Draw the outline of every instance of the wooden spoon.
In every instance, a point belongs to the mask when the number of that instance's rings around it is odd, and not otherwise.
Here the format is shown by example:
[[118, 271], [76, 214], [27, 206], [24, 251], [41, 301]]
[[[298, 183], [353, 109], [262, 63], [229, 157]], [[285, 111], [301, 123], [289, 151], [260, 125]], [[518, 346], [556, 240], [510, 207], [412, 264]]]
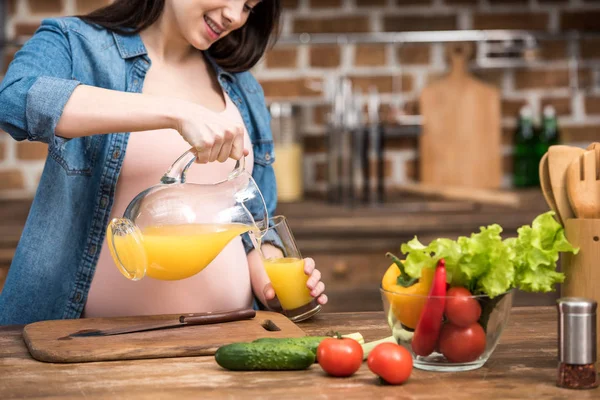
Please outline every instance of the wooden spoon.
[[551, 210], [553, 210], [558, 221], [562, 226], [565, 222], [561, 220], [554, 197], [550, 180], [548, 160], [548, 151], [543, 156], [540, 162], [539, 167], [539, 175], [541, 186], [542, 192], [547, 203]]
[[568, 194], [570, 203], [574, 211], [577, 218], [595, 219], [600, 218], [600, 147], [595, 149], [586, 151], [569, 165], [567, 175]]
[[583, 153], [583, 149], [577, 147], [562, 145], [554, 145], [549, 147], [548, 154], [548, 160], [550, 180], [553, 194], [560, 220], [565, 221], [570, 218], [574, 218], [575, 216], [570, 204], [567, 192], [567, 185], [566, 178], [567, 170], [571, 162]]
[[600, 149], [600, 143], [598, 142], [594, 142], [592, 143], [588, 146], [586, 150], [589, 150]]

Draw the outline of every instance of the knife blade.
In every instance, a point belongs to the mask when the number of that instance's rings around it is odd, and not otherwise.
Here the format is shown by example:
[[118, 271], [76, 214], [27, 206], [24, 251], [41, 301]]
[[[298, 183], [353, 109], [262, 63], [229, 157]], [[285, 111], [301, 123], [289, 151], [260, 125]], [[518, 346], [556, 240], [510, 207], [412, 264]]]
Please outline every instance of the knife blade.
[[81, 330], [69, 335], [69, 337], [88, 337], [109, 336], [132, 333], [164, 329], [181, 328], [179, 327], [198, 325], [205, 325], [229, 322], [255, 318], [256, 311], [252, 309], [242, 309], [240, 310], [228, 311], [224, 312], [187, 314], [179, 316], [177, 320], [157, 323], [142, 324], [120, 328], [104, 329], [106, 330], [91, 329]]

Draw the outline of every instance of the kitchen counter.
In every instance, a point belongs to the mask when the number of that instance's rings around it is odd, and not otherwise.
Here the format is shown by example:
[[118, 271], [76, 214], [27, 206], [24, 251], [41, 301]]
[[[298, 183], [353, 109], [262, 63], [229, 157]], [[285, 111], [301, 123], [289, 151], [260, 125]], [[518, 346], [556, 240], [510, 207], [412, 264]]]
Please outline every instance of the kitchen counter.
[[[600, 389], [577, 391], [562, 389], [555, 386], [557, 349], [556, 312], [554, 307], [514, 308], [509, 323], [495, 352], [485, 366], [475, 371], [455, 373], [434, 373], [415, 369], [410, 379], [402, 386], [381, 385], [364, 362], [359, 372], [349, 378], [333, 378], [326, 376], [317, 364], [305, 371], [275, 372], [231, 372], [221, 369], [214, 361], [214, 357], [196, 357], [69, 364], [51, 364], [35, 361], [30, 356], [21, 338], [22, 326], [0, 327], [0, 391], [2, 399], [23, 398], [120, 398], [133, 399], [230, 398], [293, 399], [316, 398], [328, 399], [405, 398], [414, 400], [427, 399], [522, 399], [526, 398], [579, 399], [600, 399]], [[390, 335], [383, 313], [377, 312], [321, 314], [309, 321], [298, 324], [308, 334], [319, 335], [333, 329], [342, 333], [361, 332], [368, 342]]]
[[[310, 198], [300, 202], [290, 203], [279, 203], [276, 213], [287, 217], [301, 248], [306, 252], [316, 251], [333, 246], [337, 249], [373, 248], [373, 242], [365, 243], [364, 238], [376, 238], [376, 244], [383, 246], [390, 242], [395, 247], [399, 246], [399, 240], [417, 235], [426, 240], [434, 235], [444, 233], [448, 236], [466, 234], [478, 230], [479, 226], [498, 222], [508, 234], [513, 233], [519, 226], [531, 222], [535, 216], [549, 210], [539, 189], [516, 191], [521, 203], [518, 208], [482, 204], [465, 200], [452, 200], [407, 194], [403, 195], [396, 194], [383, 204], [350, 206], [338, 204], [330, 204], [322, 200]], [[0, 248], [15, 247], [19, 239], [31, 204], [31, 200], [0, 200]], [[4, 259], [8, 258], [8, 251]]]
[[416, 234], [423, 243], [439, 237], [454, 238], [480, 231], [478, 227], [496, 223], [503, 227], [505, 237], [516, 235], [516, 229], [525, 224], [530, 224], [536, 216], [549, 210], [539, 189], [528, 189], [509, 193], [515, 194], [519, 201], [519, 207], [512, 207], [478, 203], [467, 200], [453, 200], [407, 194], [403, 195], [396, 195], [383, 204], [350, 206], [342, 204], [332, 204], [321, 200], [311, 199], [293, 203], [279, 203], [276, 213], [286, 216], [300, 248], [304, 253], [336, 250], [340, 252], [392, 248], [396, 252], [402, 242], [412, 239]]

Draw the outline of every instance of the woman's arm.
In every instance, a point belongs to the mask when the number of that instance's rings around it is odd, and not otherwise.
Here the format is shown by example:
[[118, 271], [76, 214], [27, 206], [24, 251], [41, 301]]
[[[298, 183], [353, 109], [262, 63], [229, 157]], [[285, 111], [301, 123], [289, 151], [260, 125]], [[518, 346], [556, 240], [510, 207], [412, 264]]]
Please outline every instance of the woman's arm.
[[206, 110], [194, 103], [174, 98], [116, 91], [89, 86], [79, 85], [73, 92], [66, 105], [55, 131], [56, 135], [68, 138], [115, 132], [130, 132], [163, 129], [176, 129], [189, 144], [198, 151], [198, 162], [223, 161], [230, 157], [238, 159], [244, 154], [243, 143], [243, 130], [220, 118], [217, 114]]
[[197, 150], [198, 162], [223, 161], [230, 157], [238, 160], [245, 154], [243, 146], [243, 129], [192, 102], [172, 98], [133, 93], [129, 93], [83, 85], [72, 77], [72, 60], [69, 42], [58, 20], [47, 20], [16, 55], [0, 85], [0, 126], [17, 140], [29, 140], [50, 143], [58, 136], [73, 138], [97, 134], [151, 130], [167, 128], [176, 129], [191, 146]]
[[69, 42], [58, 20], [48, 20], [43, 22], [35, 34], [16, 54], [0, 84], [0, 127], [17, 140], [29, 140], [51, 143], [54, 137], [54, 131], [66, 103], [74, 90], [81, 83], [72, 78], [72, 60]]
[[267, 298], [272, 299], [274, 296], [274, 291], [271, 293], [265, 293], [270, 281], [264, 267], [259, 253], [255, 250], [251, 250], [247, 256], [248, 264], [249, 268], [251, 285], [255, 296], [263, 305], [270, 309], [274, 309], [278, 308], [277, 305], [271, 303]]
[[34, 35], [17, 53], [0, 85], [0, 125], [17, 140], [31, 140], [50, 143], [54, 135], [72, 138], [100, 133], [118, 132], [175, 127], [175, 114], [170, 102], [164, 99], [131, 93], [125, 93], [83, 85], [73, 77], [73, 61], [68, 36], [59, 20], [51, 19], [44, 21]]
[[184, 102], [173, 99], [168, 99], [163, 97], [116, 91], [89, 86], [79, 85], [73, 92], [65, 106], [64, 110], [55, 130], [56, 135], [67, 138], [71, 138], [115, 132], [129, 132], [173, 128], [178, 128], [178, 111], [182, 108], [176, 104]]

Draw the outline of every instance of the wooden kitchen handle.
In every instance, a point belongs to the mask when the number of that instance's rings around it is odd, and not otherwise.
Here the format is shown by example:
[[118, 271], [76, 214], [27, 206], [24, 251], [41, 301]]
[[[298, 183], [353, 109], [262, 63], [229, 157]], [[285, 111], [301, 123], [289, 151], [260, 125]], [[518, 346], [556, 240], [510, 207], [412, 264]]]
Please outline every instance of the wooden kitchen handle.
[[222, 323], [255, 318], [256, 311], [252, 309], [242, 309], [238, 310], [218, 313], [211, 313], [189, 314], [180, 316], [179, 321], [184, 324], [189, 325], [202, 325]]

